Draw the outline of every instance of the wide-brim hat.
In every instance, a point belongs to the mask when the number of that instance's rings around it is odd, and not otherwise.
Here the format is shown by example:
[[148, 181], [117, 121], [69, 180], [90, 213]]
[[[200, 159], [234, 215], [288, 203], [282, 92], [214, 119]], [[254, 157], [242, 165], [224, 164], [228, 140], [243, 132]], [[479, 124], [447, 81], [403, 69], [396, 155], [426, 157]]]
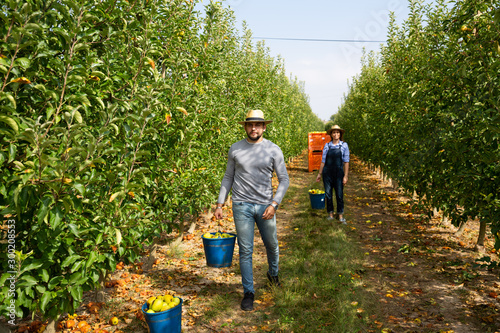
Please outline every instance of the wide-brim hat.
[[342, 136], [344, 134], [345, 130], [341, 128], [337, 125], [333, 125], [330, 129], [327, 130], [327, 134], [330, 135], [331, 135], [332, 131], [337, 130], [339, 130]]
[[238, 123], [242, 125], [249, 122], [264, 122], [266, 125], [272, 122], [272, 120], [265, 120], [263, 112], [260, 110], [251, 110], [247, 113], [245, 121], [239, 121]]

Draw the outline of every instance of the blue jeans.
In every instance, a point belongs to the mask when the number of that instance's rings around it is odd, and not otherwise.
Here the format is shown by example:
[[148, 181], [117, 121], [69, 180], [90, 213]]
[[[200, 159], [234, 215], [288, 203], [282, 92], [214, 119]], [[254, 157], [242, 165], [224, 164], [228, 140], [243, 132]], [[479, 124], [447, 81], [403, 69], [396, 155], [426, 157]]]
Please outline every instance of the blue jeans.
[[279, 245], [277, 237], [276, 216], [268, 220], [264, 220], [262, 216], [268, 205], [255, 204], [244, 202], [233, 202], [232, 208], [233, 212], [233, 216], [236, 228], [239, 251], [239, 261], [242, 278], [242, 282], [244, 293], [250, 292], [254, 293], [252, 259], [254, 243], [254, 226], [256, 223], [266, 249], [267, 257], [269, 268], [268, 273], [273, 276], [277, 276], [279, 267]]

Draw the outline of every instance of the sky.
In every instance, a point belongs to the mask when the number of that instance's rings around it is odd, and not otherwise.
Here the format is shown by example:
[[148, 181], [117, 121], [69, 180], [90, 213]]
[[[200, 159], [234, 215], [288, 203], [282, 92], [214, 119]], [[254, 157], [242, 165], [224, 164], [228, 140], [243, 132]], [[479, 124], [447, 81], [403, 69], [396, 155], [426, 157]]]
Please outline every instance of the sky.
[[[274, 0], [226, 0], [222, 4], [231, 8], [235, 13], [237, 29], [242, 33], [242, 21], [246, 22], [256, 41], [263, 37], [272, 57], [281, 56], [284, 60], [285, 69], [290, 76], [304, 82], [312, 111], [322, 120], [329, 120], [331, 116], [337, 112], [348, 89], [348, 83], [352, 82], [352, 78], [360, 73], [363, 50], [367, 51], [378, 51], [386, 39], [390, 12], [394, 12], [397, 24], [401, 25], [408, 17], [408, 0]], [[276, 40], [272, 38], [315, 39], [335, 40], [376, 41], [380, 42], [345, 42]], [[202, 2], [208, 4], [208, 0]]]

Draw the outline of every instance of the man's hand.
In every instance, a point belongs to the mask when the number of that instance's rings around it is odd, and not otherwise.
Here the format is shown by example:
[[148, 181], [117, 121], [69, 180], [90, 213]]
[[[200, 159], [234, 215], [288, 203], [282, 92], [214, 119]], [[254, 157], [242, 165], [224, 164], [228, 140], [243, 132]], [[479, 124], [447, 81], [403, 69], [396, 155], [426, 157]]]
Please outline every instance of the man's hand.
[[275, 210], [273, 206], [269, 205], [266, 209], [262, 217], [267, 220], [272, 219], [275, 214]]
[[214, 214], [215, 218], [219, 220], [220, 218], [221, 220], [223, 216], [222, 212], [222, 208], [221, 207], [217, 207]]

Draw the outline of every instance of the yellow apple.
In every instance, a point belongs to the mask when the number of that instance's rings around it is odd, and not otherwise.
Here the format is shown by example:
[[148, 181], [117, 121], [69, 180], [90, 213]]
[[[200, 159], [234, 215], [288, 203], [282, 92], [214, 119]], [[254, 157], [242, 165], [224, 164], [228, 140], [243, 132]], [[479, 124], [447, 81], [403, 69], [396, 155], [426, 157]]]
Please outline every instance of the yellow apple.
[[150, 308], [154, 311], [156, 312], [160, 311], [162, 307], [164, 302], [162, 301], [164, 300], [156, 299], [153, 303]]
[[151, 296], [147, 301], [148, 307], [151, 307], [151, 305], [156, 299], [156, 297], [155, 296]]

